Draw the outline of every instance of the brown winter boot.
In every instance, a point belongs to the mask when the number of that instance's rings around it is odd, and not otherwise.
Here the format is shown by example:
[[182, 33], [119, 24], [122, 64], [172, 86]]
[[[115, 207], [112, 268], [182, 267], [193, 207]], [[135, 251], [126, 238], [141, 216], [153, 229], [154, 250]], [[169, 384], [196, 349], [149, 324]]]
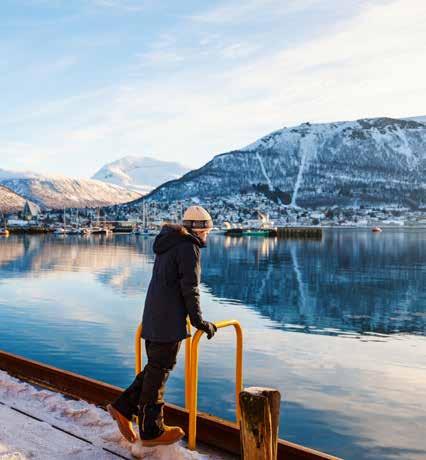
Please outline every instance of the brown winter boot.
[[177, 442], [182, 439], [185, 435], [184, 431], [180, 427], [174, 426], [170, 426], [164, 425], [163, 428], [164, 432], [156, 438], [147, 440], [142, 440], [142, 445], [146, 447], [152, 447], [164, 445], [169, 445]]
[[134, 431], [132, 423], [123, 415], [110, 404], [107, 405], [107, 409], [112, 418], [115, 420], [118, 426], [119, 430], [125, 439], [131, 443], [135, 442], [137, 438], [135, 431]]

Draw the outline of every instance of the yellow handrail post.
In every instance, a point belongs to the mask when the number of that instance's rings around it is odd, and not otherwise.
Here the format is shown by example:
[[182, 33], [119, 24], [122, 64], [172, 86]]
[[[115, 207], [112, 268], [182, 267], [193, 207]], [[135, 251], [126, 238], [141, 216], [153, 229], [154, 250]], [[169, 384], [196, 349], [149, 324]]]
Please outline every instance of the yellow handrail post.
[[[198, 330], [195, 334], [192, 340], [191, 352], [190, 379], [190, 395], [189, 416], [189, 424], [188, 445], [189, 449], [194, 450], [196, 446], [196, 434], [198, 391], [198, 347], [203, 331]], [[231, 326], [235, 328], [237, 342], [236, 349], [236, 382], [235, 386], [236, 390], [236, 413], [237, 423], [240, 419], [241, 415], [239, 399], [239, 395], [243, 389], [243, 336], [242, 329], [239, 322], [235, 320], [231, 320], [227, 321], [222, 321], [215, 324], [218, 329]]]
[[141, 346], [142, 326], [143, 328], [142, 323], [140, 323], [136, 331], [135, 338], [135, 374], [137, 375], [141, 372], [142, 368], [142, 353]]
[[191, 348], [192, 344], [191, 329], [191, 324], [188, 318], [187, 323], [187, 330], [189, 335], [185, 342], [185, 408], [187, 409], [189, 408], [191, 391]]

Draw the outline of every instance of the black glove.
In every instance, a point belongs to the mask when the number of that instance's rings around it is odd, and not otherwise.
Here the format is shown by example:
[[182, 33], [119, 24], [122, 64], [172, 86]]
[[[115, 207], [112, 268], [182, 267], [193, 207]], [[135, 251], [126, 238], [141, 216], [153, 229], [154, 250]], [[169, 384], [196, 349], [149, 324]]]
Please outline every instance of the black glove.
[[210, 340], [215, 334], [217, 330], [217, 328], [215, 324], [211, 322], [203, 321], [198, 328], [207, 334], [207, 338]]

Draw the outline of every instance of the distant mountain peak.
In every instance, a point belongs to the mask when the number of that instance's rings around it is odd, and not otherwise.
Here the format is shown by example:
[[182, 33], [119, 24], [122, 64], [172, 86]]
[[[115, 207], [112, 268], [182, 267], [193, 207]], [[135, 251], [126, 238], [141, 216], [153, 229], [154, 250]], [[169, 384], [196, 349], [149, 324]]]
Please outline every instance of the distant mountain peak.
[[179, 163], [175, 162], [158, 160], [149, 156], [143, 156], [127, 155], [102, 167], [92, 178], [105, 182], [118, 185], [128, 189], [138, 191], [139, 193], [146, 194], [163, 183], [180, 177], [188, 171], [188, 168]]

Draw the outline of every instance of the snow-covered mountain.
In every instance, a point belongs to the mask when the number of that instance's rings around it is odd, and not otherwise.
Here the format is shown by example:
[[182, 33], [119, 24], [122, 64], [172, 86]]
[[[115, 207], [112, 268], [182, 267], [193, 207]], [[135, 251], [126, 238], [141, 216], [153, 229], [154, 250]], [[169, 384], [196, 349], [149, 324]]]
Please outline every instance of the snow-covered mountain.
[[426, 123], [426, 116], [418, 116], [414, 117], [410, 117], [405, 119], [410, 120], [417, 121], [422, 123]]
[[25, 199], [8, 188], [0, 185], [0, 226], [1, 224], [1, 213], [8, 213], [21, 211], [23, 208], [26, 200]]
[[169, 162], [157, 160], [149, 157], [142, 157], [128, 156], [103, 166], [92, 178], [101, 181], [118, 185], [144, 194], [148, 193], [160, 185], [170, 180], [177, 179], [187, 172], [190, 169], [176, 162]]
[[0, 170], [0, 183], [19, 195], [45, 208], [80, 207], [90, 207], [103, 206], [128, 202], [136, 199], [141, 196], [139, 193], [114, 185], [95, 180], [87, 179], [75, 179], [66, 177], [54, 176], [45, 176], [29, 172], [17, 172]]
[[200, 169], [189, 172], [180, 179], [169, 182], [157, 188], [147, 197], [158, 200], [176, 200], [194, 197], [209, 197], [232, 196], [254, 190], [260, 191], [272, 198], [294, 206], [310, 207], [340, 205], [344, 206], [361, 205], [402, 205], [411, 207], [426, 206], [426, 124], [411, 120], [382, 118], [343, 122], [316, 124], [305, 123], [295, 127], [281, 129], [270, 134], [242, 149], [218, 155]]

